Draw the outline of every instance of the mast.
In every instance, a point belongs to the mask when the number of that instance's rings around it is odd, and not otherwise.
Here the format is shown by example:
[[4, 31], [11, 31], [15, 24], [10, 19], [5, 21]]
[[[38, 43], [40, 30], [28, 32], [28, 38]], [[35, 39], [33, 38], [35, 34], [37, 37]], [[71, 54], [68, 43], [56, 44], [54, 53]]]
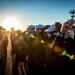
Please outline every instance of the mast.
[[69, 12], [71, 15], [71, 20], [74, 20], [75, 14], [75, 10], [70, 10]]

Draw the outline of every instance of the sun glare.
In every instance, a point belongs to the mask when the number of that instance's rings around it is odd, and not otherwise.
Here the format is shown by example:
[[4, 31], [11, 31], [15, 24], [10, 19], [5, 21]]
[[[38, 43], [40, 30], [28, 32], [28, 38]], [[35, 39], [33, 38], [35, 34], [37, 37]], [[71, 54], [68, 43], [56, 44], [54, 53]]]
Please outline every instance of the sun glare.
[[10, 30], [12, 26], [15, 30], [16, 30], [20, 28], [20, 24], [17, 19], [10, 17], [7, 18], [3, 21], [2, 26], [6, 28], [6, 30]]

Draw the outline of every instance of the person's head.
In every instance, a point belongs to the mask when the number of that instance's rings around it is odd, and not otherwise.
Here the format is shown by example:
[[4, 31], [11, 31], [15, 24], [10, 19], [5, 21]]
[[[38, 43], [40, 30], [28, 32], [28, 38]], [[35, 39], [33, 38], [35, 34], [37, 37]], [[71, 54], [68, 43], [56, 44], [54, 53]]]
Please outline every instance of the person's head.
[[21, 30], [16, 30], [16, 32], [17, 36], [21, 36], [22, 33]]
[[62, 24], [59, 22], [55, 22], [55, 27], [56, 31], [60, 31]]
[[42, 29], [43, 31], [49, 28], [51, 26], [49, 25], [45, 25]]
[[71, 30], [68, 30], [65, 34], [66, 36], [70, 36], [71, 32]]
[[68, 30], [65, 34], [66, 37], [72, 37], [70, 38], [74, 39], [74, 31], [70, 30]]
[[2, 26], [0, 26], [0, 32], [2, 30]]
[[2, 31], [6, 31], [6, 29], [4, 28], [2, 28]]
[[11, 31], [14, 31], [14, 29], [15, 28], [11, 27]]

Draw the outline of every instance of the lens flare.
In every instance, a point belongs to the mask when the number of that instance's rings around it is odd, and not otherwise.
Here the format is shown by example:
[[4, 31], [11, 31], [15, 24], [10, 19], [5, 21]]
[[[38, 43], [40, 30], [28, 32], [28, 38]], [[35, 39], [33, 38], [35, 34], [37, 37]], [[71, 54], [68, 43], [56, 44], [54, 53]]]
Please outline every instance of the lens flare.
[[16, 18], [10, 17], [8, 17], [3, 21], [2, 26], [6, 28], [6, 30], [10, 30], [12, 27], [16, 30], [20, 28], [20, 24], [18, 20]]

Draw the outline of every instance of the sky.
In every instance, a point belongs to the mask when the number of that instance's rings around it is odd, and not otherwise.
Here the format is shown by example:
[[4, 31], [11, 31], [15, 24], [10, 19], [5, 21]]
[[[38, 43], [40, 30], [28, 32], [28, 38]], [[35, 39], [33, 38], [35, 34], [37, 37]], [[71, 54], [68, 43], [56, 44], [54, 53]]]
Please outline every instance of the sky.
[[40, 24], [47, 25], [51, 25], [55, 23], [56, 22], [60, 22], [62, 23], [66, 21], [71, 18], [70, 16], [72, 15], [68, 12], [71, 10], [75, 10], [75, 0], [0, 0], [0, 25], [2, 25], [6, 17], [12, 17], [17, 19], [15, 20], [18, 20], [20, 24], [20, 27], [19, 28], [24, 31], [29, 25], [36, 25]]

